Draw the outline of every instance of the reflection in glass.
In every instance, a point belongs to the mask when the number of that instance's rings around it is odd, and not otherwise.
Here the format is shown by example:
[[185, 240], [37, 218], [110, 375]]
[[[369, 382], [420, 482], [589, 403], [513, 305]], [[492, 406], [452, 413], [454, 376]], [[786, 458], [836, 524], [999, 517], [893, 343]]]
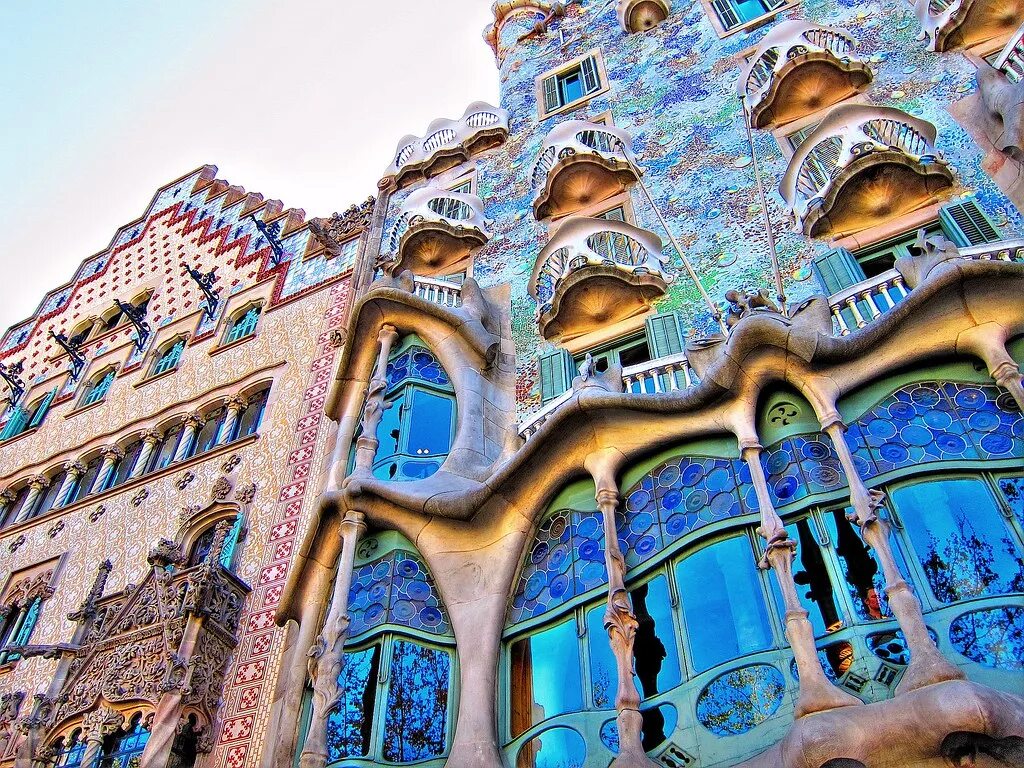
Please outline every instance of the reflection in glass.
[[985, 483], [979, 479], [964, 478], [924, 482], [894, 490], [892, 495], [933, 592], [940, 601], [948, 603], [980, 596], [1024, 591], [1024, 560], [1011, 539], [997, 507]]
[[[809, 518], [785, 526], [789, 537], [798, 543], [797, 557], [793, 567], [793, 578], [797, 586], [797, 594], [803, 607], [807, 609], [816, 637], [844, 627], [843, 617], [838, 606], [830, 575]], [[784, 604], [774, 578], [772, 582], [781, 614], [785, 613]]]
[[1024, 527], [1024, 476], [1018, 477], [1006, 477], [999, 479], [998, 484], [1001, 491], [1006, 501], [1019, 523]]
[[363, 650], [345, 653], [343, 667], [339, 676], [340, 700], [327, 719], [327, 742], [328, 762], [332, 763], [346, 757], [367, 755], [369, 749], [374, 707], [376, 699], [380, 646], [376, 645]]
[[[642, 722], [641, 731], [641, 741], [644, 751], [649, 752], [657, 748], [674, 732], [677, 722], [678, 714], [674, 705], [666, 703], [655, 707], [641, 709]], [[602, 741], [610, 751], [617, 754], [619, 750], [619, 737], [616, 719], [612, 719], [605, 722], [600, 729], [599, 735]]]
[[743, 536], [734, 536], [692, 553], [676, 565], [676, 576], [686, 621], [687, 637], [695, 670], [700, 672], [727, 660], [771, 647], [772, 636], [761, 587], [749, 541]]
[[950, 641], [960, 653], [976, 662], [993, 668], [1019, 672], [1024, 671], [1024, 608], [1017, 606], [1004, 606], [969, 612], [958, 617], [950, 626]]
[[542, 733], [524, 744], [517, 757], [516, 768], [582, 768], [586, 758], [586, 744], [582, 737], [574, 730], [562, 727], [556, 727]]
[[448, 453], [450, 447], [450, 435], [453, 418], [453, 403], [451, 399], [418, 389], [413, 391], [412, 409], [408, 442], [408, 453], [417, 456], [434, 456]]
[[[875, 620], [892, 617], [892, 612], [885, 595], [885, 579], [881, 568], [846, 515], [853, 509], [829, 511], [823, 514], [826, 530], [839, 558], [848, 593], [858, 619], [865, 620]], [[902, 573], [907, 574], [904, 561], [894, 542], [890, 542], [893, 554]]]
[[[394, 457], [398, 452], [400, 436], [400, 423], [403, 409], [404, 398], [399, 398], [385, 403], [383, 413], [376, 432], [378, 443], [377, 456], [384, 457]], [[374, 473], [380, 479], [393, 479], [397, 471], [397, 463], [389, 461], [377, 467]]]
[[736, 735], [748, 731], [774, 714], [782, 703], [785, 690], [785, 683], [781, 673], [774, 666], [759, 664], [733, 670], [713, 680], [699, 695], [696, 708], [697, 718], [705, 728], [720, 736]]
[[384, 730], [383, 757], [391, 762], [407, 762], [443, 755], [446, 744], [448, 693], [450, 682], [450, 656], [447, 652], [406, 641], [395, 641], [393, 646]]
[[580, 711], [583, 706], [581, 679], [581, 664], [575, 620], [570, 620], [548, 628], [517, 641], [511, 646], [511, 724], [513, 737], [521, 734], [531, 726], [557, 714]]

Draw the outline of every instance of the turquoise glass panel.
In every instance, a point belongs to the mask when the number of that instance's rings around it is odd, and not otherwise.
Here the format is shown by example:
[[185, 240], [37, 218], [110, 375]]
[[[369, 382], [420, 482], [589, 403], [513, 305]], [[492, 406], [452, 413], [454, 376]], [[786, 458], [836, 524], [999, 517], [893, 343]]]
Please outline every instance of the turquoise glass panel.
[[577, 768], [585, 764], [587, 752], [585, 741], [580, 734], [569, 728], [557, 727], [545, 731], [522, 746], [516, 761], [516, 768]]
[[511, 650], [512, 664], [511, 689], [513, 711], [527, 712], [533, 725], [556, 715], [583, 710], [583, 695], [581, 681], [581, 664], [575, 620], [570, 620], [547, 628], [513, 643]]

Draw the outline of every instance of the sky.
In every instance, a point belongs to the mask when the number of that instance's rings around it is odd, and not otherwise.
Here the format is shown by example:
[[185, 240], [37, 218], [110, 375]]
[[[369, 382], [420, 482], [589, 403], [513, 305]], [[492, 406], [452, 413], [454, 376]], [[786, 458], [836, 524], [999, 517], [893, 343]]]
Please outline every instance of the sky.
[[0, 3], [0, 24], [5, 40], [0, 49], [0, 307], [0, 331], [30, 316], [47, 291], [68, 281], [81, 260], [105, 248], [119, 227], [139, 218], [159, 187], [204, 164], [217, 165], [219, 178], [306, 211], [307, 216], [327, 216], [373, 194], [401, 136], [422, 135], [435, 117], [458, 118], [473, 100], [497, 103], [497, 76], [493, 56], [480, 34], [490, 19], [490, 0], [287, 0], [36, 1]]

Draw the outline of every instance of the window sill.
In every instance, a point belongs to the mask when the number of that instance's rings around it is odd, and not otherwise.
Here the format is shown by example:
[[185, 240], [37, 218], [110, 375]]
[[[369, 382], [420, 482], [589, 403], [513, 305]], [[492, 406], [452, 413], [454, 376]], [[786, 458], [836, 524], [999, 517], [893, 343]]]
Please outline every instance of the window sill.
[[548, 112], [540, 112], [538, 119], [543, 120], [556, 116], [567, 113], [586, 106], [592, 100], [609, 92], [611, 88], [607, 85], [603, 85], [599, 90], [587, 95], [580, 99]]
[[793, 0], [780, 7], [752, 20], [732, 28], [724, 29], [721, 25], [714, 10], [706, 0], [702, 0], [705, 9], [719, 38], [724, 39], [742, 32], [748, 32], [774, 21], [778, 15], [801, 4], [803, 0]]
[[89, 506], [108, 499], [118, 494], [144, 485], [150, 482], [199, 464], [207, 460], [248, 446], [256, 442], [261, 437], [258, 432], [216, 447], [204, 453], [195, 455], [181, 461], [172, 463], [165, 467], [131, 479], [117, 486], [87, 496], [67, 506], [49, 510], [44, 514], [0, 529], [0, 536], [6, 537], [11, 534], [26, 530], [40, 523], [56, 520], [66, 513], [79, 511]]
[[179, 370], [179, 365], [158, 374], [151, 375], [144, 378], [132, 386], [136, 389], [138, 389], [150, 383], [167, 377], [174, 374]]
[[97, 408], [105, 402], [105, 396], [104, 398], [92, 403], [77, 407], [63, 416], [66, 420], [84, 412]]
[[18, 440], [35, 433], [39, 430], [39, 425], [25, 430], [14, 436], [0, 442], [0, 445], [6, 446], [12, 444]]
[[209, 355], [212, 357], [228, 350], [233, 349], [256, 338], [257, 333], [254, 332], [241, 338], [226, 344], [220, 345], [213, 348], [209, 351]]

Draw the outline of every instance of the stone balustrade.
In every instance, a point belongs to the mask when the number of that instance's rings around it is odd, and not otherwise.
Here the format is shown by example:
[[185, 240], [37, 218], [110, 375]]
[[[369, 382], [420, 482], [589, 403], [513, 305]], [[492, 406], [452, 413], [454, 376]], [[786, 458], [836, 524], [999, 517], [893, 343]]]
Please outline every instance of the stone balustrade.
[[446, 307], [456, 307], [461, 306], [461, 286], [447, 281], [429, 278], [430, 277], [414, 276], [414, 291], [415, 295], [427, 301]]
[[1011, 37], [1001, 53], [994, 63], [994, 67], [1002, 72], [1013, 82], [1018, 83], [1024, 81], [1024, 24], [1022, 24]]

